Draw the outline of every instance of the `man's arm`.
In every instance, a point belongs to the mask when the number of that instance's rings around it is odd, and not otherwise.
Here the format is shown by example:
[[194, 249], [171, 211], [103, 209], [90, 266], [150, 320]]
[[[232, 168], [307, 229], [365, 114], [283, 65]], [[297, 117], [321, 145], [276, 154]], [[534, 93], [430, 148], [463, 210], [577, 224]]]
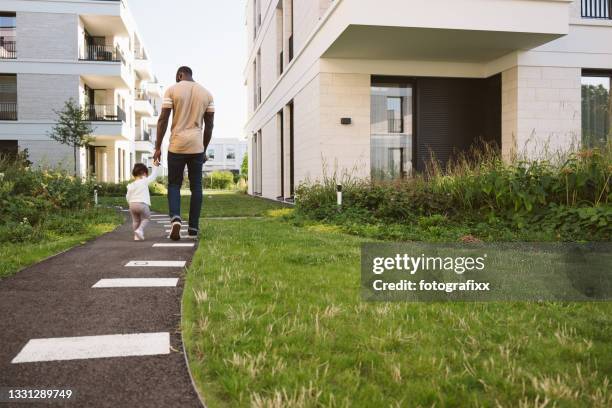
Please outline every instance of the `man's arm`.
[[206, 112], [204, 116], [204, 123], [205, 125], [203, 139], [205, 150], [206, 151], [210, 142], [211, 141], [214, 127], [214, 112]]
[[159, 162], [161, 161], [161, 147], [168, 127], [170, 115], [173, 109], [169, 108], [163, 108], [159, 117], [157, 125], [157, 136], [154, 156], [153, 157], [154, 161]]

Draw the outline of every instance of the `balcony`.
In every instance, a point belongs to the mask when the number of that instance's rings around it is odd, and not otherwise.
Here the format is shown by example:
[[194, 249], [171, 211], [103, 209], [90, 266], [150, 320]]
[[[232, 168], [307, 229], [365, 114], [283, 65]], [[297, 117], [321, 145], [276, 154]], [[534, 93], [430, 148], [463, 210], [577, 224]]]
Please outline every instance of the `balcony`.
[[379, 0], [375, 2], [364, 2], [360, 0], [343, 0], [337, 3], [317, 35], [322, 44], [322, 57], [327, 58], [476, 62], [488, 62], [514, 51], [534, 48], [569, 34], [571, 0], [442, 0], [426, 2], [422, 0]]
[[604, 19], [612, 19], [612, 0], [581, 0], [581, 14], [583, 18]]
[[89, 105], [84, 107], [85, 116], [85, 120], [89, 121], [104, 122], [126, 122], [126, 114], [120, 107], [111, 105]]
[[5, 121], [17, 121], [17, 102], [0, 102], [0, 120]]
[[0, 37], [0, 59], [16, 59], [17, 57], [16, 45], [16, 41], [10, 41], [2, 40]]
[[150, 96], [146, 90], [140, 89], [135, 89], [135, 102], [134, 107], [136, 112], [146, 117], [150, 117], [155, 116], [155, 111], [152, 100]]
[[136, 140], [136, 151], [143, 152], [152, 153], [154, 149], [154, 142], [151, 137], [151, 134], [147, 131], [142, 131], [139, 136]]
[[93, 61], [116, 62], [121, 62], [125, 65], [125, 60], [121, 51], [118, 46], [110, 45], [85, 45], [81, 51], [79, 59], [82, 61]]
[[146, 52], [144, 48], [139, 48], [134, 51], [134, 58], [137, 60], [147, 60], [148, 58]]

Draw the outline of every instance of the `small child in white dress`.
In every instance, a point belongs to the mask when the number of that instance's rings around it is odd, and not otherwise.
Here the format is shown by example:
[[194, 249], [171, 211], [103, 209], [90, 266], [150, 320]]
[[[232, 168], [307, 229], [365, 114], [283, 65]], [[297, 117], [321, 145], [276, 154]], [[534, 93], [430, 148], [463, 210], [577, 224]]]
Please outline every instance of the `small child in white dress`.
[[144, 231], [150, 219], [150, 208], [151, 204], [150, 199], [149, 185], [156, 180], [160, 163], [156, 162], [151, 175], [149, 175], [149, 171], [146, 165], [139, 163], [135, 165], [132, 174], [135, 179], [132, 183], [128, 184], [126, 198], [129, 204], [129, 209], [131, 215], [135, 241], [144, 241]]

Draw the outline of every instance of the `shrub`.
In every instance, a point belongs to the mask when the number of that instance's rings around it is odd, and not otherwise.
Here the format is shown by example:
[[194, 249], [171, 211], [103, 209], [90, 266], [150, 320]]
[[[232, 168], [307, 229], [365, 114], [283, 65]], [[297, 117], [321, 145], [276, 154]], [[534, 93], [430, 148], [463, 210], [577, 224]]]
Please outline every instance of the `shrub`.
[[[124, 197], [127, 193], [127, 185], [134, 180], [130, 181], [126, 181], [119, 183], [97, 183], [96, 188], [98, 191], [99, 196], [110, 197]], [[167, 194], [167, 190], [164, 184], [158, 180], [149, 186], [150, 196], [161, 196]]]
[[[373, 224], [388, 223], [410, 224], [429, 231], [445, 227], [445, 222], [477, 224], [483, 222], [491, 225], [499, 223], [516, 231], [535, 227], [546, 228], [562, 239], [587, 239], [594, 236], [601, 238], [610, 237], [612, 216], [611, 197], [612, 149], [608, 146], [604, 148], [579, 152], [571, 155], [561, 163], [546, 161], [534, 162], [520, 161], [508, 164], [490, 150], [480, 153], [472, 151], [443, 169], [432, 161], [426, 173], [407, 180], [395, 182], [374, 182], [326, 176], [322, 182], [300, 185], [297, 190], [296, 213], [317, 220], [332, 220], [347, 225], [352, 222]], [[339, 215], [336, 204], [336, 184], [343, 184], [344, 206]]]
[[51, 214], [66, 210], [74, 211], [92, 207], [93, 184], [84, 182], [79, 179], [62, 172], [30, 168], [26, 156], [21, 156], [11, 159], [0, 159], [0, 224], [6, 229], [16, 229], [10, 235], [14, 237], [30, 237], [30, 228], [37, 229]]
[[204, 187], [210, 189], [225, 190], [230, 189], [234, 187], [234, 176], [232, 172], [226, 171], [215, 171], [210, 174], [204, 177]]

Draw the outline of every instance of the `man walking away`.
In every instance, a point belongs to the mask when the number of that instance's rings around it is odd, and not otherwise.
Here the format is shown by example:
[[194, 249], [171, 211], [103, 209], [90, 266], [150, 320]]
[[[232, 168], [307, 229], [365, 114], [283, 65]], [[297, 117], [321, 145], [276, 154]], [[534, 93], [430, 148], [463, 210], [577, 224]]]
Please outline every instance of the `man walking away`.
[[214, 124], [214, 102], [211, 93], [193, 80], [193, 74], [191, 68], [183, 66], [179, 68], [176, 77], [177, 83], [168, 88], [165, 93], [160, 117], [158, 121], [156, 147], [154, 160], [160, 160], [162, 142], [168, 127], [170, 114], [173, 113], [170, 142], [168, 154], [168, 193], [169, 213], [172, 225], [170, 239], [177, 241], [181, 238], [180, 232], [182, 223], [181, 216], [181, 199], [180, 192], [183, 180], [185, 166], [187, 168], [191, 192], [188, 233], [190, 237], [197, 237], [199, 232], [199, 221], [202, 204], [202, 173], [206, 150], [211, 140]]

